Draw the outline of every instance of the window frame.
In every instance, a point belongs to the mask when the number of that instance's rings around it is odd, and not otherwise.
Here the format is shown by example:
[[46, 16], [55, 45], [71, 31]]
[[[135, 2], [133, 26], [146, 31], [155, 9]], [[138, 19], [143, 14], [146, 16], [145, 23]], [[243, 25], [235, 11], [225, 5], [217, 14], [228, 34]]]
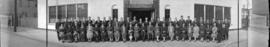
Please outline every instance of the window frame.
[[[215, 9], [213, 10], [214, 11], [212, 15], [214, 16], [214, 18], [216, 21], [220, 19], [217, 19], [217, 9], [216, 9], [217, 7], [221, 7], [221, 11], [220, 12], [222, 13], [220, 15], [223, 15], [221, 16], [221, 20], [224, 21], [226, 18], [227, 20], [231, 20], [231, 7], [228, 7], [228, 6], [220, 6], [221, 5], [197, 4], [197, 3], [194, 4], [194, 18], [195, 18], [195, 20], [197, 21], [197, 20], [200, 20], [200, 17], [203, 17], [203, 19], [209, 18], [207, 17], [207, 10], [206, 9], [207, 9], [207, 6], [215, 6], [213, 7]], [[196, 14], [201, 12], [197, 12], [198, 11], [196, 7], [197, 7], [197, 5], [203, 5], [203, 7], [202, 7], [203, 11], [202, 10], [203, 14]], [[229, 8], [229, 10], [227, 10], [225, 8]], [[208, 20], [211, 20], [210, 22], [214, 20], [208, 19]], [[228, 14], [225, 14], [225, 11], [226, 11], [226, 13], [228, 13]], [[229, 11], [227, 12], [227, 11]], [[197, 15], [199, 15], [197, 16]], [[200, 10], [200, 9], [199, 9]], [[230, 21], [229, 21], [230, 22]]]
[[[75, 13], [75, 16], [71, 16], [77, 18], [78, 16], [79, 19], [82, 18], [88, 17], [88, 4], [86, 3], [78, 3], [74, 4], [69, 4], [59, 5], [55, 5], [56, 9], [55, 8], [56, 13], [55, 11], [56, 15], [55, 13], [55, 18], [52, 19], [56, 19], [54, 21], [61, 19], [64, 19], [62, 18], [67, 19], [70, 15], [67, 13]], [[85, 14], [80, 14], [84, 16], [80, 17], [79, 18], [80, 11], [79, 13], [78, 9], [77, 5], [85, 5], [83, 6], [87, 8], [84, 8], [87, 10], [82, 10]], [[69, 8], [67, 7], [70, 5], [74, 5], [75, 7], [75, 12], [69, 12]], [[50, 7], [53, 7], [51, 6], [50, 5], [48, 11], [49, 9], [49, 17], [48, 21], [49, 19], [49, 24], [55, 23], [57, 22], [52, 22], [50, 16], [51, 15], [50, 11]], [[58, 10], [60, 10], [64, 11], [62, 12]], [[63, 7], [64, 8], [59, 8], [59, 7]], [[62, 17], [59, 17], [60, 14]], [[86, 12], [84, 12], [84, 11], [85, 11]], [[60, 12], [62, 13], [59, 13]]]

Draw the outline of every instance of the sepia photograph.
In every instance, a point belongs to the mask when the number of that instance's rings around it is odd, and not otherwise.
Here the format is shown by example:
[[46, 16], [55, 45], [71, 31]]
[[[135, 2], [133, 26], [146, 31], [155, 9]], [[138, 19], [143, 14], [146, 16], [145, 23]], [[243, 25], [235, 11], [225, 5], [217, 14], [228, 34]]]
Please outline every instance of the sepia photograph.
[[0, 0], [0, 47], [269, 47], [269, 24], [269, 0]]

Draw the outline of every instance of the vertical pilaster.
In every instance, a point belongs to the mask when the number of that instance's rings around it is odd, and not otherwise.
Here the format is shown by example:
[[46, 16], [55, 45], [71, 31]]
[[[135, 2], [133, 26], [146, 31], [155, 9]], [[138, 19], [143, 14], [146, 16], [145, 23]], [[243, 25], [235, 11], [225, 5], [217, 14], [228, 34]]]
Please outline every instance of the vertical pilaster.
[[213, 13], [214, 11], [214, 16], [213, 20], [216, 20], [216, 6], [214, 6], [214, 10]]
[[206, 19], [206, 5], [204, 5], [204, 13], [203, 18], [204, 16], [203, 21], [203, 23]]
[[158, 21], [156, 20], [159, 19], [159, 7], [160, 9], [159, 5], [160, 1], [159, 3], [160, 0], [154, 0], [154, 4], [153, 2], [154, 6], [154, 10], [155, 8], [154, 12], [155, 12], [154, 18], [155, 16], [154, 21]]
[[78, 4], [75, 4], [75, 15], [77, 19], [78, 17]]

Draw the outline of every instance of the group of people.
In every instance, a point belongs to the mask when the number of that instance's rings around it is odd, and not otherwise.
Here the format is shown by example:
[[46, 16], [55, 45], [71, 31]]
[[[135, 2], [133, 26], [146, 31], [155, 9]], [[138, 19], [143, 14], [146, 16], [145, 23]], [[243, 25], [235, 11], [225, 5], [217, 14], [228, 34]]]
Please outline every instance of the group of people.
[[130, 41], [161, 41], [176, 40], [195, 41], [209, 41], [220, 42], [228, 39], [228, 35], [230, 24], [227, 20], [220, 21], [216, 20], [211, 21], [213, 22], [201, 20], [200, 21], [192, 20], [188, 17], [187, 19], [183, 19], [183, 16], [181, 16], [181, 19], [174, 21], [158, 21], [150, 20], [147, 18], [137, 18], [136, 20], [136, 17], [128, 18], [124, 21], [123, 19], [119, 21], [116, 19], [109, 18], [111, 19], [107, 20], [106, 19], [105, 17], [104, 20], [100, 20], [100, 18], [96, 19], [98, 20], [93, 20], [90, 18], [78, 20], [79, 19], [63, 19], [59, 20], [56, 24], [56, 30], [58, 35], [58, 39], [63, 42], [84, 42], [88, 41], [92, 42], [111, 41], [125, 41], [123, 42]]

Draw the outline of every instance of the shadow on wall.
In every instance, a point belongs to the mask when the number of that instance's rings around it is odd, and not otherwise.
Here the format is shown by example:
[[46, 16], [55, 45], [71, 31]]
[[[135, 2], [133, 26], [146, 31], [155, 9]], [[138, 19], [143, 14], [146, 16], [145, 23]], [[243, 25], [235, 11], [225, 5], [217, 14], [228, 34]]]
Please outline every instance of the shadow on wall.
[[21, 18], [20, 19], [20, 26], [24, 27], [37, 28], [37, 18], [35, 17], [23, 17]]
[[268, 0], [252, 0], [252, 10], [253, 12], [252, 13], [265, 16], [268, 15], [269, 17], [269, 5]]
[[1, 10], [0, 8], [0, 14], [3, 15], [9, 15], [13, 13], [14, 13], [14, 0], [0, 0], [0, 6]]

